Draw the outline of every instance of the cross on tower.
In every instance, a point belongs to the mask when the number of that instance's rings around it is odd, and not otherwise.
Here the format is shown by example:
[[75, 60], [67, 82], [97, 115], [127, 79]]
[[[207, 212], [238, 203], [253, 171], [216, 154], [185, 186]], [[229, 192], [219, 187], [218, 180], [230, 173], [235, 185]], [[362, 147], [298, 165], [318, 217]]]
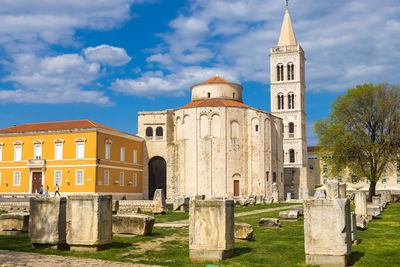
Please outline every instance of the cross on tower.
[[286, 0], [286, 7], [288, 7], [289, 0]]

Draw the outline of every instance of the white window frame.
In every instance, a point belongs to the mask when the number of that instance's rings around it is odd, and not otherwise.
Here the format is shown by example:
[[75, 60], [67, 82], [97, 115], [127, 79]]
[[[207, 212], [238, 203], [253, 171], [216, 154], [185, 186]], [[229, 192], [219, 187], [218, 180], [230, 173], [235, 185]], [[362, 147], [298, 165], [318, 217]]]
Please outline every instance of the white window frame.
[[105, 170], [104, 175], [104, 185], [109, 185], [109, 179], [110, 181], [109, 177], [110, 179], [110, 174], [109, 170]]
[[[21, 184], [21, 171], [14, 171], [13, 174], [13, 186], [20, 186]], [[16, 179], [15, 181], [16, 177], [16, 174], [18, 174], [18, 183], [15, 183]]]
[[[34, 147], [34, 159], [37, 159], [37, 156], [38, 156], [38, 159], [40, 159], [42, 158], [42, 145], [40, 144], [35, 144]], [[36, 149], [39, 148], [40, 148], [40, 155], [38, 155], [36, 155]]]
[[137, 175], [135, 172], [133, 175], [133, 179], [132, 183], [133, 187], [137, 187]]
[[[84, 170], [76, 170], [75, 175], [75, 185], [84, 185]], [[78, 172], [82, 172], [82, 183], [77, 183], [78, 181]]]
[[120, 172], [120, 181], [119, 182], [120, 186], [124, 186], [124, 182], [125, 174], [124, 176], [125, 173], [124, 172]]
[[[62, 170], [55, 170], [54, 173], [54, 185], [58, 184], [59, 185], [63, 184], [62, 183]], [[56, 182], [56, 173], [60, 173], [60, 178], [59, 176], [60, 180], [59, 178], [59, 184], [57, 180]]]
[[121, 162], [125, 162], [125, 147], [121, 147], [120, 152], [120, 160]]
[[133, 163], [136, 164], [137, 164], [137, 151], [135, 148], [133, 151]]
[[0, 163], [2, 160], [2, 156], [3, 152], [2, 154], [3, 150], [3, 146], [1, 144], [0, 147]]
[[[54, 150], [54, 159], [57, 160], [62, 160], [63, 158], [63, 143], [55, 143]], [[60, 154], [58, 158], [57, 155], [58, 157], [57, 151], [57, 147], [61, 147], [61, 156]]]
[[[14, 146], [14, 161], [21, 161], [22, 159], [22, 145], [18, 145]], [[20, 150], [19, 159], [17, 156], [17, 152], [16, 154], [17, 148], [21, 149]]]
[[[77, 160], [81, 160], [85, 158], [85, 143], [81, 142], [77, 142], [76, 145], [76, 158]], [[80, 157], [79, 152], [79, 147], [82, 146], [83, 148], [82, 157]]]
[[110, 160], [111, 152], [111, 145], [110, 143], [106, 143], [105, 146], [105, 158], [106, 160]]

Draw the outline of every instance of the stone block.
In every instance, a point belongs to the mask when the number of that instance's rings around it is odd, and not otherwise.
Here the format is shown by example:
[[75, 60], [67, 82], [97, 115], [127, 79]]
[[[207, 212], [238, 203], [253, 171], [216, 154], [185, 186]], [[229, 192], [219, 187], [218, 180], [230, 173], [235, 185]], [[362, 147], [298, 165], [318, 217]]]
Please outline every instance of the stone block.
[[367, 218], [367, 202], [366, 195], [364, 191], [356, 191], [354, 194], [355, 209], [355, 213], [359, 216], [364, 217], [362, 218]]
[[162, 214], [166, 212], [167, 212], [167, 208], [165, 199], [165, 195], [163, 191], [163, 189], [156, 189], [154, 194], [153, 201], [152, 213], [155, 214]]
[[372, 204], [375, 205], [380, 205], [381, 204], [381, 200], [380, 196], [373, 196], [372, 199]]
[[273, 183], [272, 186], [272, 192], [273, 202], [275, 203], [279, 203], [279, 192], [278, 187], [276, 183]]
[[299, 217], [299, 211], [297, 210], [286, 210], [288, 211], [283, 211], [279, 213], [279, 219], [282, 220], [297, 221]]
[[304, 235], [306, 259], [306, 264], [323, 266], [331, 262], [332, 266], [346, 266], [348, 257], [352, 250], [351, 231], [350, 199], [314, 199], [314, 200], [304, 200]]
[[70, 195], [67, 199], [67, 209], [66, 213], [67, 217], [67, 242], [73, 251], [97, 251], [106, 248], [106, 246], [112, 242], [112, 195], [100, 195], [94, 194], [92, 195]]
[[205, 195], [196, 195], [195, 198], [195, 200], [205, 200]]
[[279, 228], [281, 227], [281, 223], [280, 223], [279, 219], [273, 218], [261, 218], [258, 224], [259, 224], [260, 227], [275, 228]]
[[0, 215], [0, 231], [15, 231], [26, 232], [28, 231], [29, 223], [29, 213], [7, 213], [9, 214], [4, 214]]
[[363, 217], [356, 214], [356, 224], [358, 229], [362, 229], [363, 230], [367, 229], [367, 219]]
[[249, 203], [248, 199], [246, 199], [242, 197], [241, 198], [237, 200], [237, 204], [240, 206], [245, 206], [249, 205]]
[[315, 191], [314, 198], [317, 199], [326, 199], [326, 194], [324, 189], [322, 188], [317, 188]]
[[191, 200], [190, 204], [189, 219], [189, 239], [190, 259], [197, 261], [211, 261], [216, 262], [227, 258], [233, 256], [234, 240], [234, 204], [233, 200]]
[[256, 196], [254, 195], [250, 195], [248, 201], [249, 201], [249, 205], [255, 205], [256, 203]]
[[66, 204], [67, 202], [65, 197], [61, 197], [57, 198], [30, 198], [30, 208], [29, 231], [30, 239], [33, 247], [38, 248], [52, 248], [63, 249], [66, 245]]
[[173, 202], [173, 206], [172, 210], [175, 211], [186, 211], [189, 204], [190, 198], [177, 197]]
[[234, 226], [234, 238], [236, 239], [249, 240], [249, 241], [254, 239], [253, 233], [254, 231], [250, 224], [244, 223], [235, 223]]
[[336, 180], [328, 180], [326, 184], [326, 198], [329, 199], [336, 199], [340, 198], [339, 187], [339, 182]]
[[344, 183], [340, 183], [339, 186], [339, 194], [340, 198], [345, 198], [347, 197], [346, 190], [346, 184]]
[[299, 216], [303, 216], [304, 215], [304, 211], [303, 207], [293, 207], [289, 210], [297, 210], [299, 212]]
[[375, 217], [380, 215], [381, 213], [381, 206], [379, 205], [367, 205], [367, 216], [370, 217]]
[[263, 204], [264, 196], [260, 195], [256, 195], [256, 205], [262, 205]]
[[352, 243], [355, 245], [359, 244], [358, 243], [357, 226], [357, 216], [353, 211], [351, 214], [351, 231]]
[[264, 200], [264, 204], [272, 204], [273, 202], [273, 198], [271, 197], [269, 198], [265, 198]]
[[151, 216], [140, 214], [134, 215], [113, 215], [112, 228], [113, 233], [123, 234], [144, 235], [151, 235], [153, 227], [155, 220], [155, 218]]
[[286, 199], [287, 201], [291, 201], [291, 193], [289, 193], [291, 192], [287, 193], [287, 198]]

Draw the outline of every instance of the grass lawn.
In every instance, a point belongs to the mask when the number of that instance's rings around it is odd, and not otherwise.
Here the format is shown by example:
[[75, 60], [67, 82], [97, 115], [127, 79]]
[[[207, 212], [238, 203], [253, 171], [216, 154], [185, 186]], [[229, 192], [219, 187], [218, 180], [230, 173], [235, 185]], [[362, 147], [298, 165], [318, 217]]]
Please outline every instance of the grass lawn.
[[[113, 237], [113, 243], [109, 249], [95, 253], [82, 253], [66, 251], [45, 250], [41, 251], [31, 249], [28, 234], [18, 236], [0, 236], [0, 249], [23, 251], [31, 251], [40, 253], [93, 258], [125, 262], [162, 265], [169, 266], [205, 266], [205, 263], [195, 263], [190, 261], [188, 245], [188, 227], [176, 229], [168, 228], [154, 228], [153, 235], [145, 237]], [[282, 228], [278, 229], [258, 228], [258, 220], [263, 217], [278, 217], [279, 211], [265, 213], [235, 218], [235, 222], [247, 222], [254, 227], [255, 241], [248, 242], [244, 241], [235, 242], [234, 257], [219, 263], [220, 266], [305, 266], [303, 231], [303, 220], [296, 222], [282, 222]], [[361, 243], [357, 246], [353, 246], [353, 252], [350, 258], [351, 265], [358, 266], [398, 266], [400, 254], [400, 203], [390, 205], [381, 215], [370, 223], [367, 230], [357, 232]], [[183, 216], [179, 213], [173, 213], [179, 216]]]

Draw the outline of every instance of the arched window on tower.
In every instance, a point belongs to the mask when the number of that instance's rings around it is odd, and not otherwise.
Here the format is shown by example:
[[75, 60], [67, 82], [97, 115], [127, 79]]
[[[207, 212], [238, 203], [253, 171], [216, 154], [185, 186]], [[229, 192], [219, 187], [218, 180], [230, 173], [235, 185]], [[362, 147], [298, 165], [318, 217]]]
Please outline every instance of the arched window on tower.
[[156, 137], [162, 137], [163, 135], [163, 128], [161, 127], [157, 127], [156, 130]]
[[151, 139], [153, 136], [153, 128], [151, 127], [147, 127], [146, 130], [146, 137]]
[[294, 124], [295, 123], [291, 122], [288, 124], [289, 132], [289, 138], [293, 138], [294, 136]]
[[277, 65], [277, 81], [282, 81], [284, 80], [284, 76], [283, 63], [282, 65], [281, 63]]
[[292, 149], [290, 149], [289, 152], [289, 161], [290, 163], [294, 163], [295, 161], [295, 151]]
[[294, 80], [294, 64], [292, 63], [288, 63], [287, 66], [287, 74], [288, 80]]
[[278, 110], [280, 110], [284, 109], [284, 95], [281, 93], [279, 93], [277, 97], [278, 103]]
[[288, 109], [293, 109], [295, 108], [294, 93], [289, 93], [288, 96]]

